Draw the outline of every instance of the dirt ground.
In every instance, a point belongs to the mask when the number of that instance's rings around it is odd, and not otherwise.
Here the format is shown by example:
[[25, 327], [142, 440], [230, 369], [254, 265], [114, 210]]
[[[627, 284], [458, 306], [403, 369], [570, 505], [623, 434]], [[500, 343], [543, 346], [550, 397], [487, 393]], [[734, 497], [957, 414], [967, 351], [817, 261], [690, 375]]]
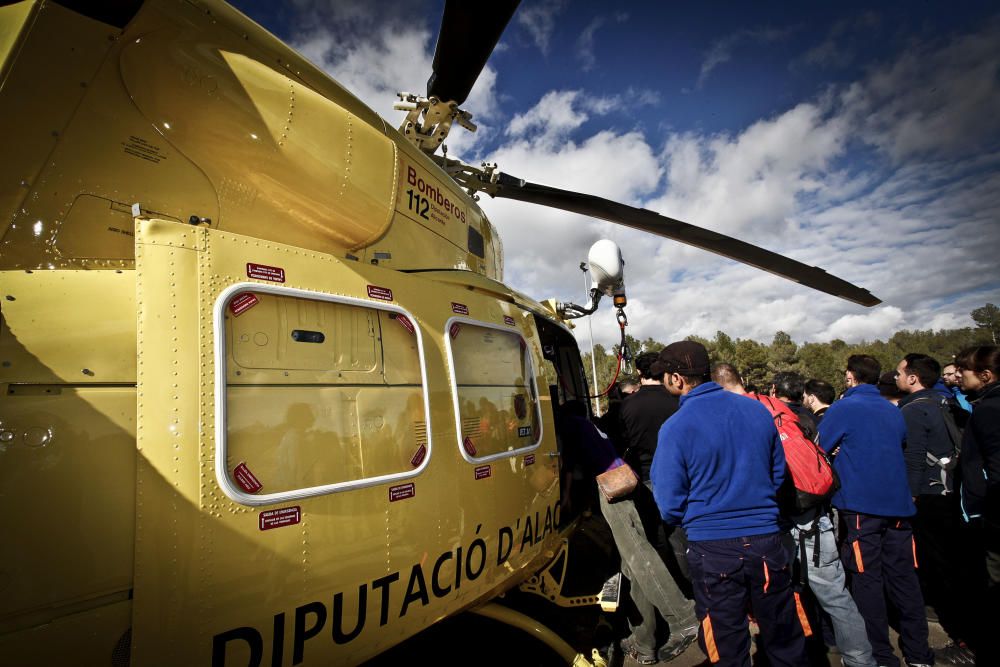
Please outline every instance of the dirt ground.
[[[668, 663], [659, 663], [673, 667], [710, 667], [711, 664], [697, 645], [693, 644], [685, 653]], [[929, 623], [930, 638], [929, 642], [932, 648], [942, 646], [950, 641], [938, 623]], [[831, 652], [828, 656], [828, 664], [832, 667], [840, 667], [841, 661], [836, 653]], [[626, 657], [623, 662], [624, 667], [638, 667], [639, 663]], [[898, 645], [898, 636], [895, 632], [891, 632], [893, 644]], [[950, 663], [939, 661], [935, 663], [939, 667], [944, 667]], [[904, 665], [902, 655], [897, 648], [896, 655]]]

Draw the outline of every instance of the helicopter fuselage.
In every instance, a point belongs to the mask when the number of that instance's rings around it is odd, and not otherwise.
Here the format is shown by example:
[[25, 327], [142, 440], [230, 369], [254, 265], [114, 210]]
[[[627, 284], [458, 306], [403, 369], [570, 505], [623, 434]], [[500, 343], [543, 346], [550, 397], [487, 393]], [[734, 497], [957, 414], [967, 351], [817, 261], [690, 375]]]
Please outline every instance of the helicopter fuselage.
[[0, 165], [0, 384], [0, 495], [8, 509], [0, 519], [0, 654], [19, 664], [186, 664], [239, 665], [350, 664], [360, 663], [447, 616], [482, 603], [529, 577], [555, 553], [568, 520], [560, 515], [560, 459], [552, 417], [552, 392], [586, 395], [575, 342], [553, 311], [503, 285], [500, 239], [476, 203], [427, 157], [339, 85], [254, 23], [221, 2], [149, 0], [124, 13], [119, 27], [49, 2], [24, 2], [0, 8], [0, 119], [9, 158]]

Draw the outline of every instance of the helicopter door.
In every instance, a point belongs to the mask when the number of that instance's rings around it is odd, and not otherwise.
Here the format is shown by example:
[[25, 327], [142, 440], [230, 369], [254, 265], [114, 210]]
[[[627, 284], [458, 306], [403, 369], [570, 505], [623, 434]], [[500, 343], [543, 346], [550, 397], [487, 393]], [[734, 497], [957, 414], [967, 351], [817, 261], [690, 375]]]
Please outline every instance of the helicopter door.
[[[157, 220], [140, 220], [137, 226], [138, 395], [135, 572], [133, 612], [133, 664], [159, 664], [167, 654], [175, 664], [226, 665], [290, 664], [305, 651], [306, 664], [354, 664], [372, 654], [381, 616], [379, 591], [365, 592], [379, 577], [408, 575], [424, 550], [445, 551], [420, 523], [405, 517], [440, 515], [436, 490], [421, 480], [433, 450], [424, 340], [416, 315], [383, 297], [403, 291], [404, 274], [213, 230]], [[397, 583], [390, 596], [399, 633], [415, 631], [396, 619], [417, 614], [401, 605], [405, 587]], [[323, 615], [324, 637], [304, 644]], [[358, 273], [357, 268], [378, 273], [378, 283]]]
[[596, 491], [596, 483], [583, 471], [581, 465], [582, 456], [574, 449], [576, 443], [562, 432], [558, 415], [563, 411], [576, 408], [591, 417], [589, 394], [583, 366], [576, 340], [568, 330], [544, 318], [535, 316], [545, 362], [545, 377], [548, 382], [547, 392], [550, 398], [555, 420], [555, 427], [559, 451], [560, 479], [565, 480], [567, 476], [572, 477], [570, 488], [574, 499], [563, 512], [562, 520], [565, 525], [588, 507]]

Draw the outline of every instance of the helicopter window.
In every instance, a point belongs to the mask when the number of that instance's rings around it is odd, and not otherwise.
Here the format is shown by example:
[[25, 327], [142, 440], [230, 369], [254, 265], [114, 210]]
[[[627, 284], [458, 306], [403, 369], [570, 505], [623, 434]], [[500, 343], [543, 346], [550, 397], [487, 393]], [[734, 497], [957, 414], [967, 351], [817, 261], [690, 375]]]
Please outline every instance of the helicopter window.
[[468, 228], [468, 251], [481, 258], [485, 258], [485, 251], [484, 238], [480, 232], [470, 225]]
[[517, 332], [459, 318], [452, 318], [448, 324], [449, 351], [455, 394], [459, 449], [469, 462], [481, 462], [518, 454], [537, 446], [541, 435], [540, 409], [535, 375], [529, 350], [523, 337]]
[[217, 371], [224, 381], [218, 404], [217, 474], [226, 493], [243, 504], [262, 505], [412, 477], [426, 467], [431, 450], [428, 403], [425, 386], [422, 338], [414, 319], [396, 306], [257, 284], [229, 288], [216, 304]]

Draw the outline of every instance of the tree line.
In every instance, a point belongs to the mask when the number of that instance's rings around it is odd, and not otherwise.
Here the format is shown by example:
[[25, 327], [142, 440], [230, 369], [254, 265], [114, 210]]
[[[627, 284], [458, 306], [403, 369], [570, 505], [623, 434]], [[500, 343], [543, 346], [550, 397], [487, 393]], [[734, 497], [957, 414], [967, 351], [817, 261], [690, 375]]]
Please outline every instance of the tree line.
[[[822, 379], [829, 383], [839, 392], [845, 389], [843, 372], [849, 355], [866, 354], [878, 359], [884, 370], [891, 370], [907, 354], [912, 352], [928, 354], [944, 365], [953, 361], [954, 355], [963, 348], [976, 345], [995, 344], [1000, 337], [1000, 308], [990, 303], [970, 312], [976, 327], [942, 330], [900, 330], [886, 340], [863, 341], [851, 345], [837, 338], [828, 342], [798, 344], [784, 331], [777, 331], [768, 345], [751, 339], [734, 338], [719, 330], [711, 340], [693, 335], [687, 338], [701, 343], [707, 348], [712, 363], [731, 363], [741, 372], [747, 385], [765, 391], [776, 372], [783, 371], [796, 371], [808, 378]], [[616, 373], [619, 344], [607, 349], [599, 343], [593, 347], [597, 370], [597, 385], [601, 392], [610, 384]], [[633, 356], [649, 351], [658, 352], [666, 345], [650, 337], [641, 341], [626, 335], [626, 345]], [[594, 387], [591, 356], [588, 350], [582, 357], [590, 388]], [[626, 374], [624, 369], [619, 376], [620, 381]]]

